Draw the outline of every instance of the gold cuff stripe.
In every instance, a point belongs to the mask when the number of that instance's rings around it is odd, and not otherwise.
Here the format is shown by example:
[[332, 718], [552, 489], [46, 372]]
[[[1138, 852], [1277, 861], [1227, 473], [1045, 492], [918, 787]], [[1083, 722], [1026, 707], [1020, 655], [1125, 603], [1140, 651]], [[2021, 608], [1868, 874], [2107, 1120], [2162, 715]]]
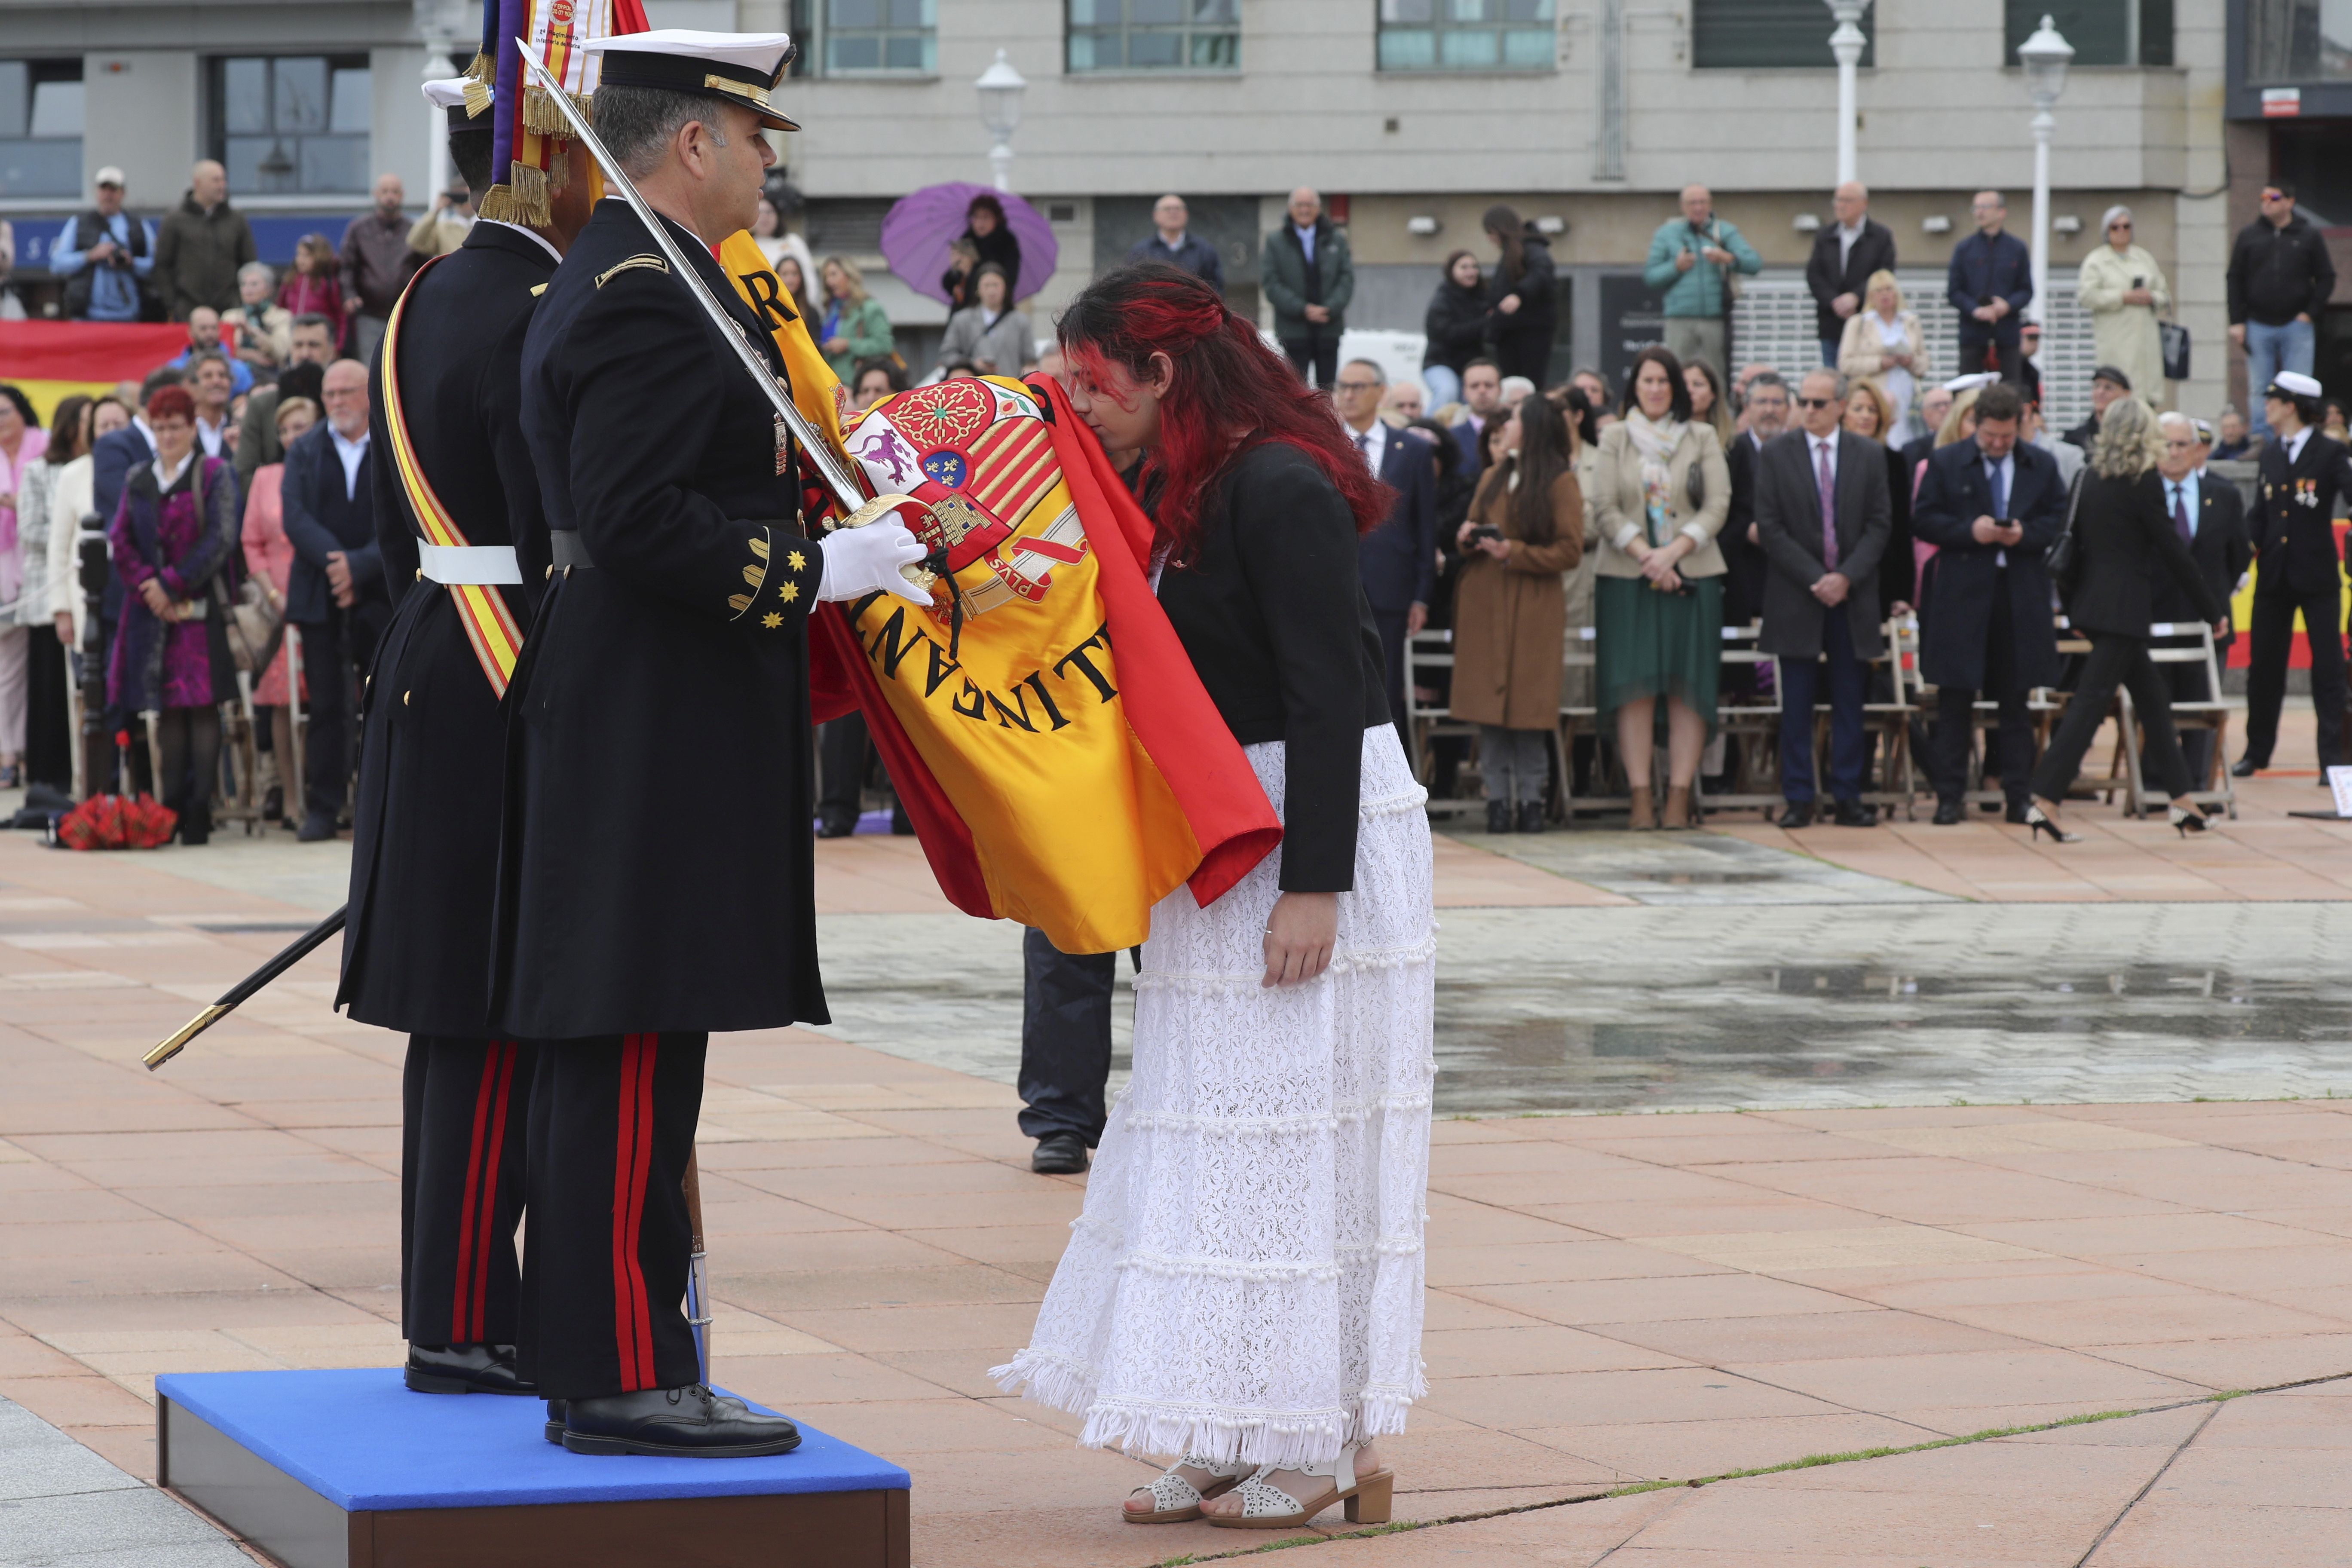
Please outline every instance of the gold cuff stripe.
[[770, 92], [764, 88], [712, 73], [705, 76], [703, 82], [705, 88], [746, 100], [764, 110], [770, 107]]

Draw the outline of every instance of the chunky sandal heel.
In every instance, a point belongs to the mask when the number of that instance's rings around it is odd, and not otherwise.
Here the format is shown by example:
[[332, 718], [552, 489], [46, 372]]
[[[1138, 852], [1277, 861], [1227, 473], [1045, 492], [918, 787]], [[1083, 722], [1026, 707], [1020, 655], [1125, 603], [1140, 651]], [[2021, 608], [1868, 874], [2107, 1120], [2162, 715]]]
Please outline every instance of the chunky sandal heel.
[[1360, 1481], [1356, 1494], [1344, 1500], [1344, 1516], [1348, 1522], [1376, 1525], [1390, 1523], [1391, 1516], [1393, 1473], [1384, 1471]]

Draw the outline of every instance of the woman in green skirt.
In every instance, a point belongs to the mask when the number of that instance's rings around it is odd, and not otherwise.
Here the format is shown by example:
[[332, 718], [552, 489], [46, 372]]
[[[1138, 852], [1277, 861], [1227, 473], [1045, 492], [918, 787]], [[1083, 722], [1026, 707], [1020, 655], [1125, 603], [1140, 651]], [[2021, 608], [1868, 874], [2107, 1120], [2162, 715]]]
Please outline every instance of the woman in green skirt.
[[1664, 347], [1652, 346], [1639, 353], [1627, 377], [1623, 419], [1602, 431], [1591, 507], [1600, 542], [1595, 606], [1599, 710], [1604, 718], [1612, 711], [1632, 795], [1632, 827], [1657, 827], [1651, 783], [1654, 703], [1664, 696], [1668, 707], [1669, 776], [1664, 826], [1695, 826], [1690, 794], [1702, 752], [1715, 726], [1721, 651], [1723, 555], [1716, 542], [1729, 508], [1729, 478], [1722, 445], [1711, 426], [1694, 418], [1681, 364]]

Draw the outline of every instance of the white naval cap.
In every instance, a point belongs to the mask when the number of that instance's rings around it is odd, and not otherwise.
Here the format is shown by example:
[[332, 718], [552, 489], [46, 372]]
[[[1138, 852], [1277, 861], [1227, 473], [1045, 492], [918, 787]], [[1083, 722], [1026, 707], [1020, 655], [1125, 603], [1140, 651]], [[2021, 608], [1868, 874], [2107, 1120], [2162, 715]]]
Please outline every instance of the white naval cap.
[[[422, 94], [430, 106], [448, 111], [450, 129], [455, 130], [464, 128], [472, 121], [474, 112], [468, 109], [467, 89], [474, 84], [467, 77], [425, 80], [421, 86]], [[488, 107], [486, 97], [482, 107]]]
[[795, 52], [792, 37], [786, 33], [719, 33], [673, 27], [591, 39], [583, 46], [587, 52], [603, 56], [599, 85], [647, 88], [721, 97], [751, 108], [768, 126], [793, 132], [800, 127], [771, 106], [770, 97]]
[[2271, 379], [2270, 387], [2272, 391], [2293, 397], [2316, 399], [2323, 395], [2324, 390], [2321, 383], [2308, 374], [2289, 371], [2280, 371]]
[[1990, 384], [2001, 379], [1998, 373], [1987, 371], [1960, 375], [1942, 384], [1942, 389], [1956, 395]]

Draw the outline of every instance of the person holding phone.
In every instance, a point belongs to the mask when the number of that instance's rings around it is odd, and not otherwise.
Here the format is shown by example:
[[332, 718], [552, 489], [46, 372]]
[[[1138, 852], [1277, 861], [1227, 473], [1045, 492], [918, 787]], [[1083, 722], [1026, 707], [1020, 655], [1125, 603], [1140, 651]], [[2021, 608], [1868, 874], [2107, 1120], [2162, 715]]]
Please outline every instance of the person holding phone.
[[1677, 361], [1702, 360], [1728, 374], [1728, 320], [1738, 276], [1759, 273], [1762, 259], [1736, 226], [1714, 214], [1709, 189], [1695, 184], [1680, 193], [1681, 216], [1662, 225], [1654, 235], [1645, 261], [1644, 279], [1650, 289], [1663, 293], [1664, 341]]
[[410, 228], [406, 241], [411, 251], [426, 258], [450, 254], [461, 247], [470, 232], [475, 217], [472, 195], [462, 181], [455, 181], [436, 197], [434, 205]]
[[2158, 407], [2170, 401], [2165, 375], [2158, 316], [2172, 306], [2168, 282], [2152, 255], [2134, 239], [2134, 217], [2130, 207], [2118, 205], [2108, 208], [2102, 222], [2106, 242], [2085, 256], [2079, 271], [2079, 300], [2093, 320], [2096, 363], [2121, 370], [2130, 386]]

